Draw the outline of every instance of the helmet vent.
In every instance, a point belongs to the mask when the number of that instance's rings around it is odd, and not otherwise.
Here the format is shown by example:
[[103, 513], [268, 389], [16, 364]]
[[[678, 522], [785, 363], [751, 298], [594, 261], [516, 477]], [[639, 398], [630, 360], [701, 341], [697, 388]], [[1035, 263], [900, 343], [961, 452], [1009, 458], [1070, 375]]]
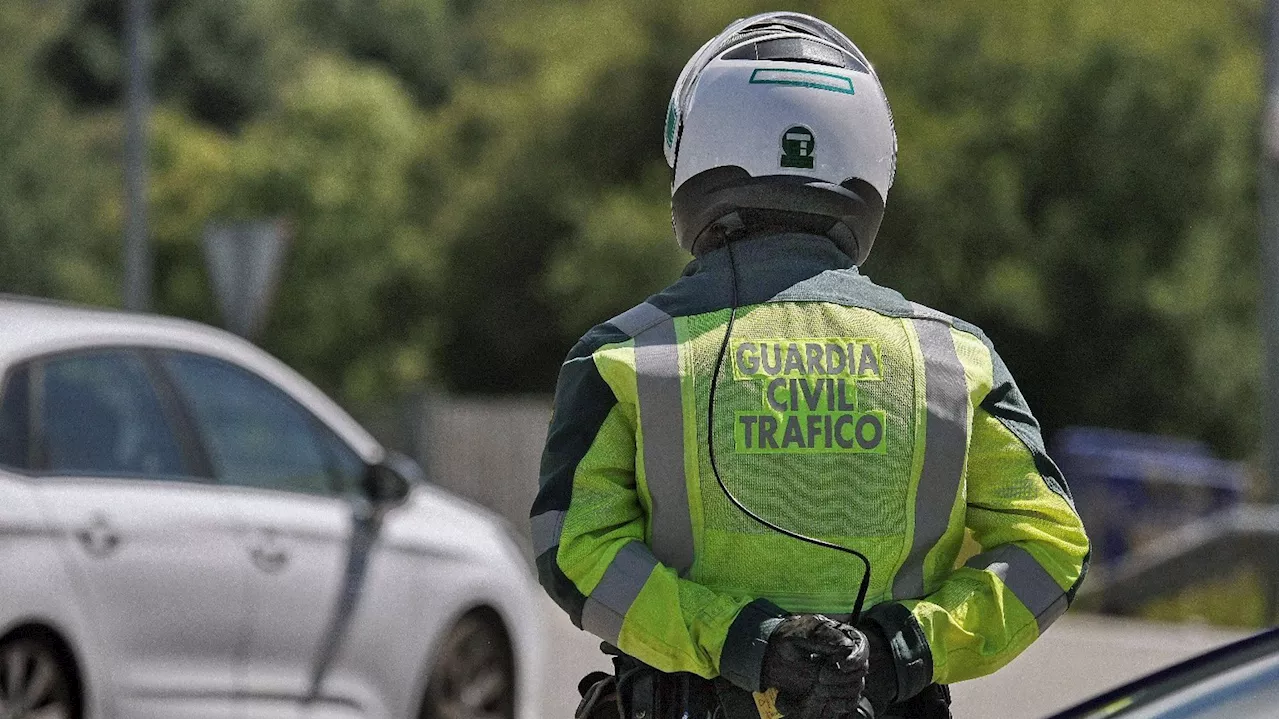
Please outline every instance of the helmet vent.
[[808, 63], [843, 68], [863, 73], [869, 74], [868, 68], [852, 56], [832, 46], [814, 39], [794, 36], [768, 39], [742, 44], [722, 56], [725, 60], [764, 60]]

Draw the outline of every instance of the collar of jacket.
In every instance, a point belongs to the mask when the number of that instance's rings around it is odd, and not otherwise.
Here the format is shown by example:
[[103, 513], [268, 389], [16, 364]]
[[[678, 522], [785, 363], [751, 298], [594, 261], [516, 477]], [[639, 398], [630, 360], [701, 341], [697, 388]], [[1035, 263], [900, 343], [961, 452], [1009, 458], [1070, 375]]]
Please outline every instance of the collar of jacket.
[[[790, 287], [828, 271], [839, 271], [843, 274], [858, 276], [857, 267], [851, 258], [840, 251], [832, 241], [822, 236], [799, 233], [785, 233], [759, 236], [735, 241], [733, 245], [733, 269], [737, 276], [739, 305], [749, 305], [767, 301]], [[728, 306], [732, 279], [728, 248], [722, 247], [690, 262], [677, 285], [694, 285], [723, 299], [717, 305]]]

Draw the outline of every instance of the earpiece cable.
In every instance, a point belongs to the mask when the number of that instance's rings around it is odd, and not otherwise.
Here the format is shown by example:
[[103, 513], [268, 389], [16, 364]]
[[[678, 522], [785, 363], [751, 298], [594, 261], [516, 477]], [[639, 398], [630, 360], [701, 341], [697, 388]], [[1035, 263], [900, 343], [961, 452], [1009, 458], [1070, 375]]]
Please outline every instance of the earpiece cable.
[[760, 516], [745, 505], [730, 491], [722, 477], [717, 464], [715, 450], [715, 430], [714, 423], [716, 390], [739, 305], [738, 279], [732, 241], [726, 238], [731, 280], [731, 307], [726, 329], [719, 350], [712, 374], [707, 424], [708, 452], [712, 471], [720, 488], [728, 500], [738, 509], [753, 520], [769, 529], [798, 540], [855, 556], [863, 563], [865, 569], [850, 618], [849, 623], [856, 624], [860, 618], [869, 586], [871, 570], [869, 559], [857, 550], [820, 539], [807, 536], [780, 526]]

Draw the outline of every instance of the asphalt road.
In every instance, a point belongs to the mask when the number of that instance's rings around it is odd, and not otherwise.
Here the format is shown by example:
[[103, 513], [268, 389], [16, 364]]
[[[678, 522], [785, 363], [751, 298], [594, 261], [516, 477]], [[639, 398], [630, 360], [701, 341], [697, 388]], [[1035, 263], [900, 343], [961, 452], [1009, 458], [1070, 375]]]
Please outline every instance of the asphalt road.
[[544, 664], [542, 678], [542, 719], [571, 719], [579, 699], [577, 684], [580, 678], [597, 669], [611, 671], [611, 664], [599, 650], [600, 639], [577, 629], [559, 607], [544, 595], [541, 616], [544, 644]]
[[[1250, 633], [1187, 625], [1173, 625], [1072, 614], [1061, 620], [1011, 665], [988, 677], [952, 685], [955, 719], [999, 716], [1014, 719], [1042, 717], [1120, 684]], [[565, 615], [547, 598], [541, 612], [545, 655], [541, 706], [543, 719], [570, 719], [578, 701], [577, 680], [594, 669], [609, 669], [609, 663], [598, 650], [599, 640], [573, 627]]]

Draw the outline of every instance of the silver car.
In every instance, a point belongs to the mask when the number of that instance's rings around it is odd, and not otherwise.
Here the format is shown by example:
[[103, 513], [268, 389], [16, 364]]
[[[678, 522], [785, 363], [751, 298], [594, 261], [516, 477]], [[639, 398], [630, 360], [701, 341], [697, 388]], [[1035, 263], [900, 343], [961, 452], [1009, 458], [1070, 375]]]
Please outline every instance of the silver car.
[[170, 318], [84, 308], [0, 295], [0, 717], [41, 719], [222, 717], [502, 719], [533, 716], [538, 644], [528, 616], [535, 600], [529, 566], [502, 521], [420, 480], [415, 464], [390, 454], [331, 400], [290, 369], [244, 340], [207, 326]]

